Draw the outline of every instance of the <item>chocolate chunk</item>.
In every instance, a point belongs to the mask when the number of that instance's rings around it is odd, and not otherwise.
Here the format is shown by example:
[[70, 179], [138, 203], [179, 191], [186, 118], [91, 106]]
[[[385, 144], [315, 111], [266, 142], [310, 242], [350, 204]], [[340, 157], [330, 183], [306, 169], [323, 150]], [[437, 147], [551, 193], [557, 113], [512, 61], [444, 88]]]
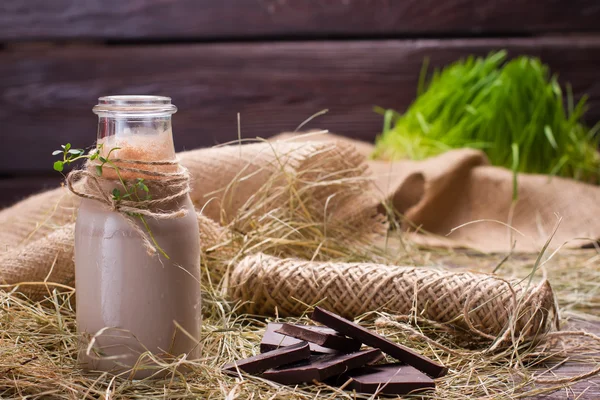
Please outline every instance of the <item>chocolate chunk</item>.
[[353, 380], [344, 388], [354, 390], [358, 393], [375, 394], [385, 394], [402, 395], [436, 388], [433, 379], [414, 368], [414, 367], [402, 364], [385, 364], [355, 369], [345, 374], [336, 381], [341, 385], [350, 378]]
[[275, 332], [285, 335], [316, 344], [323, 347], [337, 350], [341, 352], [348, 353], [354, 352], [359, 350], [362, 344], [361, 342], [355, 339], [349, 338], [340, 334], [334, 330], [328, 328], [312, 329], [316, 327], [311, 326], [295, 325], [285, 323]]
[[[279, 348], [300, 343], [303, 341], [277, 333], [276, 331], [282, 327], [282, 324], [276, 323], [269, 323], [263, 336], [260, 345], [260, 351], [263, 352], [271, 351]], [[336, 350], [324, 347], [323, 347], [313, 343], [309, 343], [310, 349], [311, 352], [321, 354], [333, 354], [339, 352]], [[328, 328], [320, 326], [313, 326], [310, 328], [319, 331], [333, 331]]]
[[345, 354], [314, 355], [308, 360], [292, 365], [268, 370], [263, 373], [262, 377], [278, 383], [291, 385], [315, 381], [323, 381], [329, 378], [343, 373], [349, 370], [380, 361], [383, 357], [382, 353], [378, 350], [374, 349], [370, 349], [353, 353]]
[[310, 355], [310, 350], [307, 342], [303, 342], [268, 352], [259, 354], [255, 356], [240, 360], [227, 364], [223, 367], [223, 371], [227, 373], [237, 373], [237, 369], [250, 374], [258, 374], [266, 370], [282, 366], [304, 360], [309, 359]]
[[369, 346], [376, 348], [406, 364], [410, 365], [421, 371], [426, 373], [435, 378], [443, 376], [447, 373], [447, 368], [422, 355], [406, 347], [391, 341], [374, 332], [368, 330], [344, 318], [316, 306], [311, 317], [315, 321], [316, 321], [343, 334], [356, 339]]

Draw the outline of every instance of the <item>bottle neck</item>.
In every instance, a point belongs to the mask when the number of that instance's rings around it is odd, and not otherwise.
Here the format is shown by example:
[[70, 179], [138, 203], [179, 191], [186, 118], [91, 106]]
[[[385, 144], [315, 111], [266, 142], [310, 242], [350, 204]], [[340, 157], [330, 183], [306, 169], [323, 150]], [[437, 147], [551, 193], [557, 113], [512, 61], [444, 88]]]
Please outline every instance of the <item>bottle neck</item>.
[[101, 147], [101, 153], [106, 155], [112, 150], [111, 157], [131, 160], [152, 161], [175, 160], [175, 153], [172, 132], [171, 119], [170, 115], [165, 117], [140, 118], [100, 117], [98, 127], [98, 143]]
[[111, 151], [111, 158], [118, 158], [128, 160], [151, 161], [175, 160], [175, 153], [172, 134], [171, 115], [176, 112], [176, 108], [168, 97], [150, 96], [107, 96], [99, 99], [99, 104], [94, 107], [94, 112], [99, 116], [97, 139], [98, 144], [101, 148], [101, 154], [107, 156]]

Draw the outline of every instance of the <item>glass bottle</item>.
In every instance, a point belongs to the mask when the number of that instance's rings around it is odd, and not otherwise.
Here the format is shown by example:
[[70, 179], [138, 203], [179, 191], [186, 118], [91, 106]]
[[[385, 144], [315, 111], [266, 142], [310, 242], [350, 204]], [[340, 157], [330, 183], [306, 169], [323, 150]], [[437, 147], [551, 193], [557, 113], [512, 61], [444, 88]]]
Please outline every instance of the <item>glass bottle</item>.
[[[189, 196], [185, 195], [159, 207], [161, 211], [188, 210], [184, 216], [171, 219], [157, 219], [145, 217], [146, 227], [139, 218], [131, 218], [129, 222], [124, 215], [95, 200], [83, 199], [78, 212], [75, 231], [76, 313], [78, 330], [82, 339], [79, 354], [80, 365], [86, 370], [110, 371], [120, 373], [135, 367], [127, 376], [138, 379], [161, 373], [157, 365], [141, 355], [148, 351], [162, 359], [187, 353], [187, 359], [198, 359], [200, 351], [198, 343], [201, 322], [200, 291], [200, 254], [197, 216]], [[177, 110], [168, 97], [146, 96], [109, 96], [100, 98], [93, 110], [99, 117], [97, 138], [101, 155], [106, 156], [112, 148], [109, 159], [120, 159], [150, 161], [175, 160], [171, 123], [171, 116]], [[104, 168], [102, 188], [110, 193], [116, 188], [125, 193], [114, 169]], [[148, 253], [139, 230], [134, 229], [130, 221], [140, 226], [145, 234], [151, 233], [162, 252]], [[138, 172], [120, 171], [121, 177], [128, 184], [144, 176]], [[174, 165], [147, 165], [136, 167], [165, 172], [173, 171]], [[144, 181], [154, 199], [162, 195], [153, 188], [151, 180]]]

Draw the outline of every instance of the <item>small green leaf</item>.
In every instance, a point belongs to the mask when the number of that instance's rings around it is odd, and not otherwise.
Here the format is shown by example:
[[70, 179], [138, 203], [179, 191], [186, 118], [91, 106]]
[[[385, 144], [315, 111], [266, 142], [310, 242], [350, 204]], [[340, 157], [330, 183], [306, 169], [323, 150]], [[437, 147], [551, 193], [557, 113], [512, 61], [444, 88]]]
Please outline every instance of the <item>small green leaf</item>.
[[419, 124], [424, 134], [428, 134], [429, 133], [431, 128], [430, 127], [422, 114], [423, 113], [417, 112], [416, 116]]
[[394, 111], [389, 109], [385, 111], [384, 116], [384, 121], [383, 125], [384, 125], [383, 131], [384, 133], [390, 131], [392, 127], [393, 119], [394, 115], [393, 112]]
[[115, 188], [114, 188], [112, 192], [113, 198], [113, 199], [117, 200], [121, 198], [121, 193], [119, 189]]
[[466, 111], [473, 115], [477, 115], [478, 113], [477, 109], [476, 109], [470, 104], [469, 104], [465, 106], [465, 111]]
[[101, 156], [99, 156], [99, 160], [103, 163], [106, 163], [107, 161], [107, 159]]
[[68, 143], [64, 146], [64, 149], [68, 151], [71, 147], [71, 145], [72, 144]]
[[94, 160], [98, 158], [98, 154], [96, 153], [95, 153], [90, 156], [90, 160]]
[[512, 200], [517, 202], [518, 198], [518, 170], [520, 162], [519, 159], [519, 149], [518, 144], [512, 143], [511, 147], [512, 151], [512, 166], [513, 180], [512, 178], [513, 187]]
[[70, 149], [69, 151], [68, 149], [68, 153], [76, 155], [82, 154], [85, 151], [82, 149]]
[[52, 152], [52, 155], [55, 156], [63, 153], [63, 151], [61, 150], [56, 150]]
[[65, 145], [61, 145], [61, 148], [64, 149], [65, 149], [66, 146]]
[[102, 166], [98, 165], [97, 167], [96, 165], [96, 172], [98, 176], [102, 176]]
[[55, 171], [62, 172], [64, 168], [64, 163], [61, 161], [56, 161], [53, 166]]
[[548, 140], [552, 147], [556, 150], [558, 149], [558, 146], [554, 136], [551, 129], [547, 124], [544, 128], [544, 132]]
[[146, 186], [148, 185], [142, 184], [142, 188], [145, 192], [149, 192], [149, 188]]

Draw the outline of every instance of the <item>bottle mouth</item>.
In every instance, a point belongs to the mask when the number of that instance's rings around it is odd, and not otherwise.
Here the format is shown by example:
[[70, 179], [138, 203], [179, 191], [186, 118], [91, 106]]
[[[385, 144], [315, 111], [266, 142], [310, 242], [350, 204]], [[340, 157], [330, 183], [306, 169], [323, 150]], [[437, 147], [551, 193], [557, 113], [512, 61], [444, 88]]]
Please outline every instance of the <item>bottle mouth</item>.
[[165, 116], [171, 115], [177, 111], [176, 105], [171, 104], [171, 97], [144, 95], [114, 95], [99, 97], [97, 105], [93, 107], [93, 112], [100, 116], [111, 116], [116, 117], [120, 116], [127, 117], [142, 117]]

